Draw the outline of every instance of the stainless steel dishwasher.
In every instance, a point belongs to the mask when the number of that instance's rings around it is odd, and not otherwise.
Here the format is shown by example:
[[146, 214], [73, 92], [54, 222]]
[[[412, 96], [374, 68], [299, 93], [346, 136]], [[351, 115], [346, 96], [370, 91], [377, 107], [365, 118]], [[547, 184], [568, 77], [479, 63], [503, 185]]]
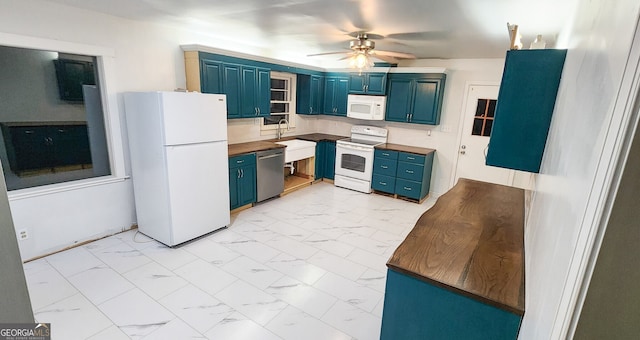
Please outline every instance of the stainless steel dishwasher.
[[260, 151], [256, 153], [257, 159], [257, 203], [278, 195], [284, 191], [284, 175], [283, 171], [284, 167], [284, 148], [280, 148], [274, 150]]

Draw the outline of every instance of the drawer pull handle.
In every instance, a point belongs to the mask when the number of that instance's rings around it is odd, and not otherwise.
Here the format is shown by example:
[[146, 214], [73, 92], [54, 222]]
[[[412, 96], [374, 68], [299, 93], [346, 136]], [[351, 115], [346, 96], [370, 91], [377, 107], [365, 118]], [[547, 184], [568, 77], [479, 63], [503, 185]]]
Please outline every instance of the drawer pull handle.
[[411, 170], [406, 170], [406, 173], [412, 174], [415, 172]]
[[388, 169], [388, 166], [382, 165], [381, 168], [384, 169]]
[[407, 157], [408, 160], [415, 160], [415, 158], [413, 157]]
[[378, 183], [385, 186], [388, 184], [385, 182], [380, 182]]
[[32, 130], [27, 130], [23, 132], [26, 134], [32, 134], [36, 131]]
[[408, 187], [404, 187], [404, 190], [411, 191], [412, 189]]
[[244, 160], [237, 160], [237, 164], [245, 163], [244, 162]]
[[382, 153], [383, 156], [389, 156], [389, 153]]

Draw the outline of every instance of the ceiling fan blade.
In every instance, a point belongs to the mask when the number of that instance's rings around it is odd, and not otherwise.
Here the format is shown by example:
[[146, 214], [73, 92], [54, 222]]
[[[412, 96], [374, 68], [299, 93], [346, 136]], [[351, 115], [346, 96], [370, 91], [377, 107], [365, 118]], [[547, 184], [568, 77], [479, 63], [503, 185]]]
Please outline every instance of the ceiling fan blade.
[[398, 59], [391, 57], [388, 56], [376, 55], [375, 54], [371, 56], [374, 58], [379, 59], [388, 63], [392, 64], [396, 64], [400, 61]]
[[403, 40], [438, 40], [447, 38], [450, 34], [450, 31], [423, 31], [421, 32], [413, 32], [399, 33], [389, 34], [385, 36], [385, 38]]
[[350, 51], [341, 51], [339, 52], [330, 52], [320, 53], [306, 55], [309, 57], [316, 56], [330, 55], [341, 54], [350, 53]]
[[397, 52], [389, 51], [377, 50], [370, 52], [378, 56], [385, 56], [394, 58], [407, 59], [416, 59], [416, 56], [412, 54], [408, 53]]

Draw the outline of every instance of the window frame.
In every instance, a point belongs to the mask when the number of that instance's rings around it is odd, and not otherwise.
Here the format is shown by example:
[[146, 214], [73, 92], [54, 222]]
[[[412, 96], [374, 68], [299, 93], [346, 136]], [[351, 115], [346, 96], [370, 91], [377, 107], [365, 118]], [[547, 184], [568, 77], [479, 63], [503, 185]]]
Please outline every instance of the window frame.
[[116, 90], [115, 77], [116, 72], [115, 61], [115, 50], [107, 47], [13, 34], [0, 33], [0, 45], [11, 47], [50, 51], [73, 54], [92, 56], [96, 58], [96, 68], [99, 74], [98, 83], [100, 87], [107, 148], [111, 170], [111, 174], [102, 176], [44, 185], [8, 191], [8, 196], [10, 201], [62, 192], [123, 181], [129, 177], [126, 172], [123, 134]]
[[[293, 130], [296, 126], [297, 117], [296, 108], [296, 82], [297, 78], [295, 74], [283, 72], [271, 71], [270, 75], [271, 79], [277, 79], [288, 80], [289, 84], [289, 92], [290, 98], [288, 102], [289, 104], [289, 111], [286, 113], [278, 113], [275, 115], [282, 115], [287, 114], [289, 118], [289, 128]], [[265, 118], [260, 118], [260, 126], [261, 134], [264, 135], [272, 134], [278, 128], [278, 124], [274, 124], [268, 125], [264, 124]]]

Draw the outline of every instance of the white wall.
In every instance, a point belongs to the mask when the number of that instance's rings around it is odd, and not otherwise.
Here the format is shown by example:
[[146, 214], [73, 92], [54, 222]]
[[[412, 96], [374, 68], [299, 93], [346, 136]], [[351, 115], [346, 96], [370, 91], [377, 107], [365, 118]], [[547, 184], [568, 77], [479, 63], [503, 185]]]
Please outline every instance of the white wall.
[[554, 339], [563, 337], [562, 324], [571, 310], [567, 300], [572, 288], [581, 278], [574, 272], [587, 247], [581, 242], [597, 215], [593, 204], [603, 192], [604, 186], [596, 181], [600, 171], [606, 167], [612, 151], [603, 152], [603, 147], [608, 140], [616, 138], [616, 130], [612, 136], [607, 134], [616, 105], [616, 101], [638, 16], [640, 3], [633, 0], [618, 1], [595, 0], [580, 2], [573, 25], [560, 40], [568, 41], [569, 47], [541, 170], [536, 180], [536, 186], [525, 234], [526, 258], [526, 310], [519, 339]]

